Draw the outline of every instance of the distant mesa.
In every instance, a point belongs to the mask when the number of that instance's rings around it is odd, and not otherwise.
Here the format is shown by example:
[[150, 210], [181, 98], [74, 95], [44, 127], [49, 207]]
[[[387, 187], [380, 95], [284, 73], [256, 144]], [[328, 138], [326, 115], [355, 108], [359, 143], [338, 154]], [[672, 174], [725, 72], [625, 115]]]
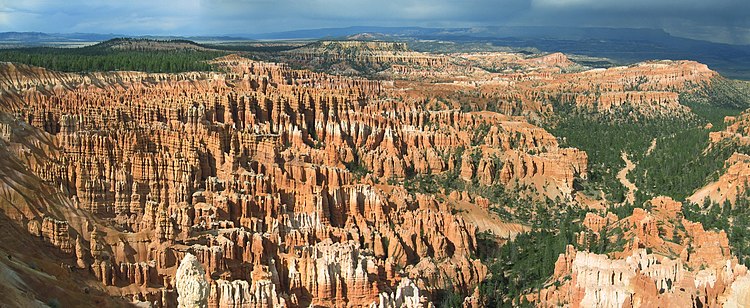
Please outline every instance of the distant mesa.
[[136, 38], [114, 38], [92, 46], [92, 48], [103, 48], [117, 50], [142, 51], [208, 51], [212, 49], [203, 46], [193, 41], [187, 40], [160, 40]]

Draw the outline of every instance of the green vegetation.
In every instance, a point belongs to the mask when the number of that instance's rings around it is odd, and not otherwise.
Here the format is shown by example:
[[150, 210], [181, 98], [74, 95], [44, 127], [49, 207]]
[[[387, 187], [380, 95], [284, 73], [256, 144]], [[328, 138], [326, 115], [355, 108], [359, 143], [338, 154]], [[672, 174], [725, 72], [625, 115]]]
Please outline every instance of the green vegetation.
[[[681, 103], [690, 107], [701, 105], [713, 107], [712, 113], [718, 110], [743, 110], [749, 107], [748, 99], [750, 96], [750, 82], [746, 81], [728, 79], [721, 77], [716, 77], [711, 80], [710, 85], [700, 85], [694, 93], [682, 93], [680, 99]], [[715, 124], [714, 121], [709, 121]]]
[[651, 206], [647, 204], [646, 205], [640, 204], [637, 206], [634, 204], [621, 204], [623, 205], [619, 205], [608, 207], [608, 211], [614, 214], [620, 219], [630, 216], [635, 208], [648, 208]]
[[485, 123], [482, 123], [474, 130], [472, 138], [472, 146], [481, 145], [479, 144], [484, 144], [484, 138], [486, 137], [490, 130], [491, 126]]
[[[632, 214], [634, 208], [650, 206], [644, 202], [655, 196], [665, 195], [681, 201], [720, 173], [727, 158], [736, 151], [750, 153], [750, 149], [730, 144], [709, 144], [708, 133], [724, 129], [723, 117], [738, 114], [750, 105], [746, 83], [717, 79], [709, 86], [701, 86], [697, 92], [681, 94], [680, 101], [692, 111], [668, 115], [645, 115], [625, 106], [608, 115], [580, 110], [553, 100], [556, 116], [544, 124], [545, 128], [559, 139], [561, 147], [577, 147], [587, 152], [589, 161], [588, 178], [575, 179], [574, 186], [590, 196], [599, 196], [602, 191], [610, 206], [608, 210], [622, 219]], [[578, 250], [604, 254], [621, 251], [627, 243], [622, 228], [603, 229], [599, 235], [588, 231], [582, 243], [578, 243], [577, 233], [582, 232], [581, 222], [589, 210], [573, 208], [558, 201], [534, 201], [520, 196], [528, 187], [514, 183], [507, 185], [480, 185], [476, 180], [468, 182], [461, 179], [458, 170], [438, 174], [422, 175], [409, 174], [403, 182], [404, 188], [413, 193], [435, 194], [441, 191], [466, 191], [469, 195], [486, 197], [494, 205], [489, 209], [505, 221], [522, 223], [531, 227], [531, 231], [519, 235], [513, 240], [499, 246], [495, 234], [479, 233], [477, 237], [477, 255], [488, 267], [490, 275], [479, 287], [483, 302], [488, 307], [512, 307], [533, 305], [524, 302], [525, 296], [546, 287], [553, 272], [555, 261], [569, 244]], [[743, 262], [750, 264], [750, 194], [733, 209], [729, 207], [686, 205], [685, 215], [688, 220], [703, 222], [706, 228], [715, 228], [727, 231], [734, 254]], [[625, 189], [615, 176], [626, 165], [621, 156], [624, 151], [637, 167], [627, 175], [639, 188], [634, 204], [623, 204]], [[491, 106], [475, 104], [471, 92], [448, 100], [459, 104], [462, 110], [492, 110]], [[471, 134], [471, 146], [481, 145], [492, 126], [481, 124]], [[457, 165], [461, 166], [461, 159], [478, 160], [478, 155], [464, 155], [462, 147], [454, 153]], [[457, 304], [454, 293], [441, 296], [443, 307]], [[633, 90], [641, 88], [646, 79], [640, 78], [628, 86]], [[680, 241], [680, 233], [674, 232], [673, 240]], [[681, 231], [684, 227], [675, 222]], [[656, 145], [649, 150], [655, 139]]]
[[[544, 282], [551, 276], [554, 270], [554, 266], [559, 254], [564, 252], [566, 246], [575, 242], [575, 232], [579, 231], [580, 223], [574, 222], [583, 218], [584, 213], [570, 208], [560, 212], [568, 215], [559, 215], [554, 225], [552, 217], [547, 217], [544, 224], [536, 224], [530, 232], [521, 234], [498, 249], [490, 250], [489, 254], [479, 256], [488, 264], [491, 276], [480, 285], [480, 293], [486, 303], [487, 307], [507, 307], [524, 305], [519, 300], [519, 296], [543, 287]], [[480, 246], [489, 244], [480, 242]]]
[[658, 195], [669, 196], [676, 200], [682, 200], [689, 196], [697, 189], [718, 178], [722, 171], [725, 162], [735, 151], [750, 153], [750, 148], [724, 143], [711, 146], [709, 151], [708, 131], [698, 128], [692, 128], [661, 139], [651, 155], [643, 157], [638, 163], [637, 167], [631, 174], [631, 178], [640, 189], [636, 194], [637, 205]]
[[447, 308], [462, 307], [464, 297], [459, 294], [448, 289], [448, 290], [435, 291], [436, 300], [434, 301], [438, 304], [436, 306], [440, 308]]
[[[690, 115], [647, 117], [626, 109], [619, 110], [611, 115], [602, 115], [583, 112], [553, 101], [558, 118], [548, 124], [548, 131], [562, 140], [561, 145], [579, 148], [587, 152], [589, 160], [589, 181], [576, 181], [577, 188], [592, 196], [596, 196], [600, 190], [605, 192], [607, 201], [622, 202], [625, 190], [615, 175], [625, 166], [620, 154], [625, 151], [637, 165], [627, 176], [640, 188], [636, 195], [636, 204], [640, 204], [654, 196], [663, 195], [682, 200], [719, 173], [725, 161], [734, 151], [748, 151], [732, 145], [713, 146], [709, 152], [708, 133], [724, 128], [723, 120], [725, 116], [736, 115], [750, 105], [748, 83], [717, 78], [709, 85], [699, 86], [695, 92], [681, 94], [680, 102], [692, 109]], [[656, 147], [646, 156], [652, 140], [656, 140]], [[710, 122], [713, 128], [705, 127]], [[631, 87], [638, 88], [638, 82]]]
[[254, 52], [274, 53], [286, 51], [295, 49], [300, 47], [301, 44], [297, 43], [277, 43], [279, 44], [269, 43], [254, 42], [252, 43], [246, 43], [216, 44], [204, 45], [207, 47], [214, 49], [223, 50], [233, 52]]
[[[581, 222], [588, 211], [551, 200], [536, 201], [518, 196], [518, 192], [530, 189], [520, 185], [516, 193], [507, 191], [504, 185], [481, 185], [477, 182], [466, 182], [459, 177], [458, 170], [439, 174], [410, 175], [403, 182], [404, 187], [411, 193], [435, 194], [444, 188], [448, 191], [465, 191], [472, 195], [485, 197], [497, 206], [490, 209], [506, 221], [513, 221], [532, 226], [531, 231], [519, 235], [512, 241], [498, 247], [495, 235], [486, 232], [478, 234], [477, 256], [488, 266], [491, 276], [480, 285], [480, 294], [487, 307], [510, 307], [531, 305], [522, 301], [522, 295], [542, 289], [554, 270], [554, 266], [559, 254], [564, 253], [566, 245], [573, 245], [580, 250], [588, 250], [599, 253], [607, 253], [620, 250], [625, 245], [621, 230], [609, 234], [605, 231], [598, 235], [592, 234], [583, 246], [576, 243], [576, 234], [581, 231]], [[438, 302], [440, 307], [455, 307], [461, 297], [454, 293], [440, 294]], [[619, 212], [631, 214], [633, 207], [629, 205], [618, 208]], [[463, 149], [458, 149], [454, 156], [459, 158], [458, 165], [463, 157]], [[478, 155], [468, 155], [469, 159], [478, 159]]]
[[551, 133], [561, 139], [561, 146], [578, 148], [587, 152], [589, 161], [589, 168], [588, 181], [577, 181], [579, 188], [593, 195], [600, 190], [605, 192], [607, 200], [617, 203], [624, 201], [625, 189], [616, 177], [618, 172], [626, 165], [621, 157], [621, 152], [626, 152], [632, 161], [640, 161], [651, 144], [652, 140], [675, 134], [695, 126], [691, 120], [662, 118], [646, 119], [647, 118], [627, 119], [596, 118], [585, 114], [573, 113], [561, 118], [554, 126], [547, 128]]
[[345, 164], [346, 168], [357, 178], [361, 178], [365, 176], [367, 174], [372, 172], [369, 170], [363, 165], [362, 165], [357, 156], [357, 158], [353, 161]]
[[206, 61], [222, 56], [224, 52], [210, 51], [184, 50], [118, 50], [108, 47], [113, 43], [110, 41], [96, 45], [79, 48], [52, 48], [46, 47], [11, 49], [0, 50], [0, 60], [38, 66], [57, 71], [70, 72], [119, 71], [134, 71], [172, 73], [191, 71], [208, 71], [212, 68]]
[[[433, 194], [438, 193], [443, 187], [448, 191], [465, 191], [471, 195], [476, 196], [480, 196], [487, 199], [492, 203], [499, 206], [491, 208], [492, 211], [506, 221], [513, 222], [527, 223], [534, 214], [534, 202], [527, 198], [523, 198], [516, 194], [507, 192], [505, 186], [499, 184], [495, 184], [488, 186], [480, 185], [477, 183], [468, 183], [464, 180], [460, 179], [457, 172], [445, 172], [437, 175], [431, 174], [423, 175], [421, 174], [408, 177], [403, 182], [403, 187], [411, 193]], [[525, 190], [525, 187], [519, 187], [519, 191]], [[514, 214], [509, 213], [510, 209]]]
[[[680, 201], [719, 173], [725, 160], [735, 151], [750, 153], [747, 149], [728, 144], [715, 145], [709, 149], [707, 123], [713, 123], [713, 131], [723, 128], [723, 116], [738, 114], [749, 103], [740, 99], [727, 100], [733, 90], [717, 88], [729, 85], [718, 83], [700, 93], [683, 96], [680, 101], [691, 107], [694, 115], [685, 115], [678, 117], [645, 117], [623, 109], [613, 115], [604, 116], [577, 111], [559, 105], [555, 107], [560, 116], [548, 125], [547, 129], [561, 140], [561, 145], [580, 148], [589, 154], [589, 179], [576, 179], [576, 187], [593, 196], [604, 190], [607, 201], [619, 203], [623, 200], [624, 189], [615, 175], [625, 166], [620, 154], [625, 151], [638, 166], [629, 174], [640, 189], [635, 204], [626, 204], [610, 208], [611, 212], [622, 218], [630, 215], [635, 207], [640, 207], [654, 195], [668, 195]], [[540, 203], [528, 202], [513, 208], [513, 214], [497, 213], [505, 218], [524, 219], [531, 224], [532, 230], [519, 236], [498, 249], [493, 234], [478, 234], [478, 255], [487, 264], [492, 275], [480, 285], [480, 290], [487, 307], [527, 306], [522, 295], [536, 292], [545, 286], [554, 270], [554, 263], [567, 245], [574, 245], [577, 249], [601, 253], [619, 252], [626, 243], [621, 229], [604, 230], [598, 235], [588, 234], [585, 243], [577, 244], [575, 234], [581, 231], [581, 222], [587, 210], [569, 208], [549, 201]], [[727, 231], [734, 254], [743, 262], [750, 262], [750, 195], [741, 198], [736, 207], [684, 205], [686, 219], [702, 222], [706, 228], [715, 228]], [[655, 138], [657, 146], [646, 156], [647, 150]], [[526, 212], [520, 208], [533, 208]]]
[[745, 109], [741, 108], [733, 107], [713, 106], [699, 103], [694, 97], [693, 95], [684, 94], [680, 96], [680, 101], [691, 109], [692, 112], [707, 123], [711, 123], [714, 131], [723, 129], [725, 128], [724, 119], [727, 116], [733, 116], [740, 113]]
[[[547, 286], [545, 284], [553, 273], [555, 264], [560, 254], [565, 252], [566, 245], [572, 245], [579, 250], [586, 250], [598, 253], [606, 253], [622, 250], [625, 244], [622, 231], [618, 228], [608, 234], [606, 230], [597, 235], [592, 233], [588, 234], [588, 241], [582, 245], [577, 243], [576, 234], [582, 231], [581, 223], [587, 212], [586, 210], [548, 202], [536, 205], [535, 212], [539, 214], [530, 220], [533, 229], [529, 232], [520, 234], [513, 240], [498, 248], [494, 240], [494, 235], [486, 233], [478, 235], [478, 255], [487, 264], [492, 275], [480, 285], [480, 293], [487, 307], [506, 307], [529, 306], [529, 303], [523, 303], [521, 295], [530, 294]], [[610, 241], [610, 236], [616, 238], [614, 242]]]
[[[639, 203], [658, 195], [665, 195], [681, 201], [696, 190], [719, 176], [726, 160], [735, 152], [750, 153], [750, 147], [744, 147], [729, 143], [724, 143], [711, 145], [708, 136], [711, 131], [723, 130], [725, 125], [723, 120], [725, 116], [737, 115], [750, 105], [749, 96], [743, 96], [746, 92], [740, 83], [723, 79], [715, 79], [710, 87], [703, 86], [695, 93], [685, 93], [681, 95], [680, 102], [691, 108], [696, 117], [693, 126], [664, 135], [657, 139], [657, 145], [649, 155], [640, 157], [636, 169], [628, 175], [639, 188], [636, 198]], [[713, 126], [710, 130], [705, 128], [709, 122]]]

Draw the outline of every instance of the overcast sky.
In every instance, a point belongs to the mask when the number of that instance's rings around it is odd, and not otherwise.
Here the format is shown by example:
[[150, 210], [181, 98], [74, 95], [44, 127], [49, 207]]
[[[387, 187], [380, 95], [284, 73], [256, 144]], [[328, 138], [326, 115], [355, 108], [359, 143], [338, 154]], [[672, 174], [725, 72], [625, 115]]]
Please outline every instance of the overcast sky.
[[750, 44], [750, 0], [403, 0], [399, 1], [379, 0], [112, 0], [85, 1], [79, 0], [0, 0], [0, 32], [17, 31], [112, 33], [131, 35], [205, 35], [263, 33], [302, 29], [357, 26], [413, 26], [436, 27], [507, 26], [560, 26], [658, 28], [678, 36], [729, 43]]

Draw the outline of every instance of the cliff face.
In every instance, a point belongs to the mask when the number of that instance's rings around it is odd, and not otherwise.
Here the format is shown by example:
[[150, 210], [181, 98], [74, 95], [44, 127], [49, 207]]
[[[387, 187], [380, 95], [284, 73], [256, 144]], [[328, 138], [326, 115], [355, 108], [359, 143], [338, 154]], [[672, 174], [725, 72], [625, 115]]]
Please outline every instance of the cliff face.
[[[452, 73], [470, 73], [476, 70], [468, 65], [453, 63], [452, 58], [448, 56], [411, 51], [406, 43], [400, 42], [370, 41], [321, 41], [302, 47], [283, 52], [279, 56], [280, 60], [286, 63], [291, 63], [311, 68], [328, 67], [328, 71], [336, 74], [355, 75], [377, 72], [384, 70], [392, 69], [395, 74], [417, 74], [421, 71], [431, 75], [431, 68], [447, 68]], [[447, 77], [447, 74], [439, 74]]]
[[507, 115], [525, 116], [534, 115], [544, 117], [560, 112], [575, 110], [598, 115], [661, 117], [689, 117], [689, 108], [679, 103], [679, 93], [692, 90], [697, 86], [710, 84], [717, 74], [701, 63], [689, 61], [653, 61], [605, 69], [588, 69], [571, 61], [561, 53], [528, 56], [512, 53], [490, 52], [436, 54], [409, 50], [403, 43], [351, 41], [321, 42], [281, 53], [275, 58], [280, 61], [346, 75], [374, 75], [386, 79], [403, 81], [406, 86], [400, 86], [403, 95], [417, 96], [424, 99], [438, 93], [445, 97], [452, 97], [465, 104], [477, 104], [478, 109], [491, 109]]
[[[431, 195], [408, 192], [397, 182], [410, 176], [473, 172], [463, 178], [478, 185], [535, 185], [547, 187], [544, 193], [570, 198], [573, 177], [586, 174], [586, 154], [575, 149], [560, 149], [555, 138], [539, 127], [492, 112], [428, 111], [416, 102], [377, 98], [394, 96], [397, 90], [384, 88], [381, 82], [293, 70], [284, 65], [252, 61], [230, 55], [214, 62], [227, 73], [145, 74], [141, 73], [59, 74], [37, 68], [4, 64], [0, 82], [3, 88], [0, 136], [4, 144], [3, 189], [17, 201], [0, 203], [5, 214], [60, 253], [75, 267], [87, 272], [111, 294], [168, 308], [182, 303], [182, 292], [204, 294], [203, 283], [182, 284], [181, 260], [204, 269], [208, 296], [188, 296], [185, 301], [206, 301], [211, 307], [258, 306], [337, 306], [425, 304], [435, 291], [451, 288], [467, 294], [486, 276], [486, 267], [473, 257], [476, 247], [477, 218], [451, 213], [449, 204]], [[359, 168], [369, 171], [365, 176], [351, 172]], [[475, 199], [487, 211], [488, 200]], [[491, 126], [485, 135], [473, 135]]]
[[745, 197], [748, 189], [748, 183], [750, 179], [750, 156], [739, 153], [734, 153], [725, 163], [726, 168], [724, 172], [717, 181], [710, 183], [697, 191], [687, 199], [696, 204], [702, 204], [707, 199], [714, 203], [721, 205], [728, 201], [730, 204], [734, 205], [738, 199]]
[[689, 109], [678, 102], [679, 92], [689, 90], [697, 85], [709, 83], [717, 74], [702, 64], [688, 61], [660, 61], [641, 63], [626, 67], [619, 67], [572, 72], [526, 70], [514, 73], [505, 73], [477, 85], [482, 93], [482, 97], [491, 97], [499, 100], [499, 110], [510, 111], [519, 114], [535, 113], [544, 115], [555, 111], [576, 110], [594, 114], [619, 114], [623, 116], [641, 115], [647, 117], [672, 117], [687, 116]]
[[[743, 198], [747, 196], [748, 190], [748, 182], [750, 175], [750, 157], [742, 153], [735, 153], [724, 162], [724, 168], [723, 172], [717, 180], [701, 188], [688, 198], [691, 202], [698, 204], [702, 204], [707, 200], [722, 205], [727, 202], [734, 206], [738, 198]], [[727, 127], [723, 130], [709, 133], [710, 147], [722, 147], [727, 145], [741, 147], [745, 147], [750, 145], [750, 111], [747, 110], [736, 116], [725, 116], [724, 123]]]
[[[706, 82], [714, 73], [694, 62], [655, 62], [614, 69], [576, 72], [578, 68], [560, 53], [535, 58], [504, 54], [434, 55], [410, 51], [396, 43], [329, 43], [288, 53], [288, 57], [305, 62], [350, 59], [382, 67], [383, 77], [404, 79], [394, 82], [345, 77], [292, 69], [284, 64], [253, 61], [235, 55], [212, 61], [221, 73], [148, 74], [135, 72], [64, 74], [33, 67], [0, 63], [0, 192], [5, 198], [0, 203], [3, 214], [81, 275], [87, 286], [130, 301], [164, 307], [207, 303], [209, 307], [326, 306], [424, 306], [446, 288], [468, 295], [487, 275], [487, 268], [476, 257], [478, 230], [492, 230], [509, 239], [526, 227], [486, 218], [494, 204], [487, 198], [440, 188], [435, 194], [409, 191], [405, 181], [416, 178], [451, 179], [472, 187], [516, 190], [532, 198], [574, 202], [573, 180], [587, 177], [588, 154], [575, 148], [560, 148], [557, 138], [528, 120], [549, 115], [566, 106], [599, 113], [613, 113], [617, 108], [632, 107], [651, 115], [683, 111], [674, 92], [691, 83]], [[632, 232], [643, 242], [678, 249], [654, 236], [648, 213], [634, 213]], [[452, 96], [496, 103], [498, 112], [462, 110], [435, 98]], [[592, 228], [604, 229], [615, 219], [591, 217]], [[637, 245], [626, 253], [636, 256]], [[724, 247], [713, 252], [723, 256]]]
[[[614, 217], [587, 217], [584, 224], [589, 230], [583, 237], [608, 234], [610, 239], [621, 238], [626, 243], [620, 250], [605, 255], [578, 251], [570, 245], [565, 253], [560, 255], [555, 265], [555, 271], [550, 285], [539, 293], [538, 301], [541, 306], [550, 307], [561, 305], [576, 307], [622, 307], [689, 306], [718, 307], [741, 302], [740, 306], [748, 304], [747, 298], [737, 292], [746, 292], [748, 275], [747, 268], [739, 263], [730, 253], [727, 237], [724, 232], [705, 231], [700, 223], [694, 223], [684, 219], [681, 214], [681, 204], [665, 197], [659, 197], [649, 201], [653, 207], [650, 211], [636, 208], [631, 216], [618, 220]], [[600, 234], [602, 228], [607, 228], [609, 232]], [[600, 224], [605, 220], [609, 220], [608, 224]]]
[[750, 144], [750, 111], [745, 111], [737, 116], [728, 116], [724, 118], [724, 122], [727, 126], [723, 131], [711, 132], [709, 136], [711, 141], [714, 143], [722, 142], [723, 141], [730, 142], [745, 146]]

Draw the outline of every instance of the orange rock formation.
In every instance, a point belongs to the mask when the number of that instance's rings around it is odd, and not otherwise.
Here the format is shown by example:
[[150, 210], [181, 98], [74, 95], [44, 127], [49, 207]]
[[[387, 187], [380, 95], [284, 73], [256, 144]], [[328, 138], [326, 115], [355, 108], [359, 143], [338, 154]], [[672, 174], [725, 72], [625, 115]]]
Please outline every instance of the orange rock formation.
[[[571, 246], [557, 259], [551, 285], [541, 291], [538, 300], [540, 305], [546, 307], [568, 306], [573, 307], [718, 307], [731, 303], [748, 304], [747, 298], [741, 294], [750, 290], [747, 283], [749, 275], [746, 267], [737, 263], [736, 259], [730, 254], [727, 236], [724, 232], [705, 231], [700, 223], [694, 223], [684, 219], [681, 214], [681, 204], [665, 197], [659, 197], [650, 201], [653, 208], [649, 211], [636, 208], [631, 216], [618, 221], [613, 214], [603, 217], [587, 216], [584, 225], [594, 232], [607, 227], [611, 240], [620, 235], [627, 241], [623, 250], [605, 255], [577, 251]], [[622, 234], [612, 235], [617, 228]]]
[[[181, 260], [188, 259], [186, 272], [205, 272], [208, 307], [317, 306], [425, 306], [435, 291], [451, 288], [468, 295], [487, 274], [487, 268], [475, 257], [477, 224], [511, 239], [524, 226], [505, 226], [476, 216], [492, 207], [489, 200], [476, 196], [454, 196], [447, 202], [437, 196], [408, 192], [398, 181], [414, 176], [453, 173], [472, 185], [526, 189], [531, 196], [573, 201], [573, 179], [587, 175], [587, 154], [581, 150], [560, 147], [556, 137], [527, 121], [568, 106], [605, 114], [626, 106], [650, 115], [684, 110], [675, 93], [688, 84], [706, 82], [715, 74], [698, 62], [653, 62], [627, 67], [580, 72], [562, 53], [533, 58], [498, 54], [434, 55], [409, 51], [397, 43], [335, 43], [337, 49], [356, 49], [356, 61], [382, 66], [381, 76], [402, 79], [396, 82], [352, 78], [292, 69], [288, 65], [253, 61], [233, 55], [212, 61], [221, 73], [150, 74], [135, 72], [67, 74], [21, 65], [0, 62], [0, 184], [2, 217], [51, 250], [91, 288], [137, 303], [147, 302], [158, 307], [178, 306]], [[616, 265], [625, 273], [639, 263], [656, 264], [655, 256], [643, 253], [639, 245], [665, 244], [645, 211], [617, 224], [627, 225], [639, 242], [626, 252], [638, 261]], [[589, 259], [604, 264], [609, 260], [572, 252], [561, 257], [559, 272], [581, 272], [581, 279], [590, 273]], [[498, 112], [467, 112], [456, 109], [458, 102], [436, 100], [437, 96], [462, 95], [485, 103], [496, 102]], [[690, 237], [709, 234], [712, 240], [689, 244], [720, 257], [727, 256], [726, 246], [708, 247], [721, 238], [685, 222]], [[583, 300], [588, 282], [568, 288], [570, 295], [554, 290], [545, 293], [544, 303]], [[737, 278], [745, 270], [730, 262], [732, 275], [716, 274], [723, 287], [741, 295], [748, 281]], [[286, 56], [299, 61], [316, 61], [322, 52], [300, 49]], [[604, 220], [586, 217], [593, 228], [606, 228]], [[676, 263], [699, 264], [704, 252]], [[478, 208], [464, 214], [451, 212], [457, 206]], [[353, 54], [332, 52], [321, 57], [337, 59]], [[660, 289], [670, 272], [658, 270]], [[483, 68], [512, 67], [494, 73]], [[647, 277], [638, 280], [651, 293]], [[611, 294], [627, 294], [618, 287]], [[707, 271], [700, 280], [713, 279]], [[678, 250], [680, 244], [662, 246]], [[512, 66], [540, 69], [515, 70]]]
[[[560, 149], [555, 138], [541, 128], [497, 114], [425, 110], [416, 103], [374, 98], [390, 95], [379, 82], [291, 70], [286, 65], [256, 62], [230, 55], [215, 62], [228, 73], [145, 74], [141, 73], [61, 74], [38, 68], [3, 63], [3, 113], [2, 140], [8, 144], [8, 156], [17, 175], [5, 177], [7, 189], [25, 203], [2, 203], [5, 214], [66, 256], [71, 264], [91, 273], [112, 294], [161, 306], [177, 305], [174, 278], [180, 260], [191, 253], [205, 270], [210, 288], [208, 306], [264, 305], [272, 302], [292, 306], [353, 306], [402, 301], [396, 291], [406, 277], [429, 299], [431, 292], [451, 287], [468, 294], [486, 275], [486, 267], [474, 258], [476, 227], [431, 195], [410, 194], [401, 187], [371, 185], [416, 174], [455, 172], [470, 164], [482, 185], [534, 182], [551, 184], [564, 197], [571, 193], [573, 177], [586, 173], [586, 154], [574, 149]], [[481, 125], [495, 126], [484, 139], [484, 145], [472, 145], [471, 132]], [[456, 164], [458, 147], [479, 153], [479, 160]], [[15, 181], [34, 181], [46, 194], [29, 194]], [[345, 167], [355, 163], [372, 172], [360, 180]]]

